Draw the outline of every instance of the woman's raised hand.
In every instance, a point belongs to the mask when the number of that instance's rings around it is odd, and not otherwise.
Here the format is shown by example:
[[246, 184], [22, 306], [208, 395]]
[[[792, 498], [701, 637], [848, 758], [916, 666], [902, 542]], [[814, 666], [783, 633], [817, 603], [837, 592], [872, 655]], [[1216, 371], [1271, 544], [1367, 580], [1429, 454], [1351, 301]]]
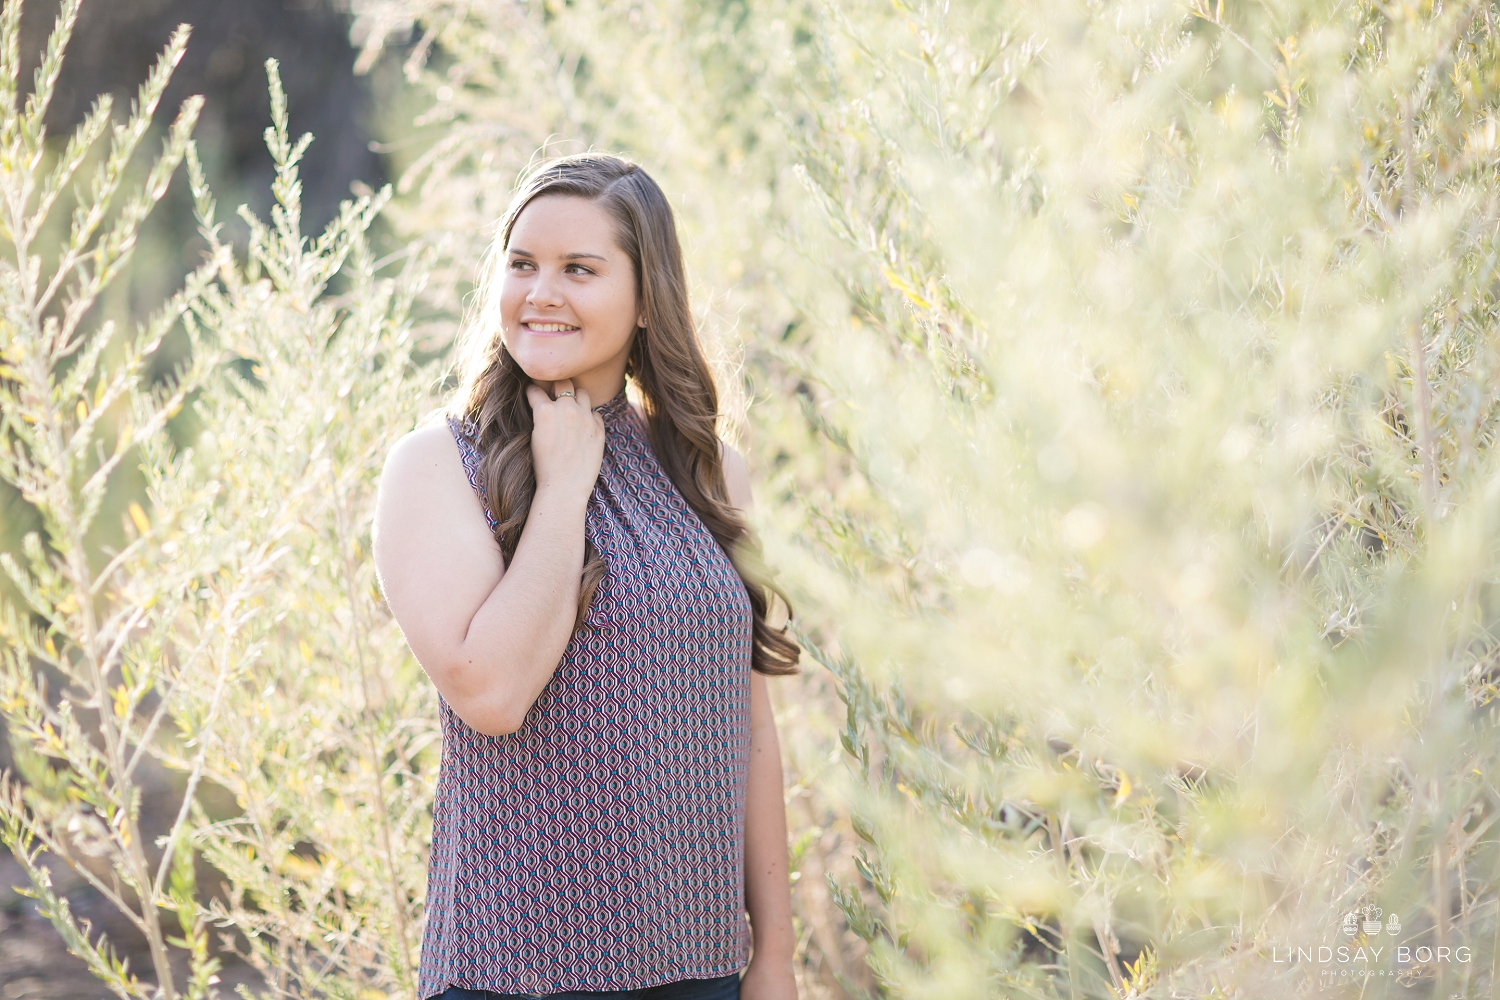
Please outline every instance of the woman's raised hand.
[[587, 392], [574, 386], [571, 380], [564, 379], [553, 383], [554, 398], [536, 384], [529, 385], [526, 391], [533, 415], [531, 446], [538, 494], [546, 493], [563, 498], [579, 499], [586, 502], [599, 475], [605, 440], [605, 429], [602, 416], [592, 410]]

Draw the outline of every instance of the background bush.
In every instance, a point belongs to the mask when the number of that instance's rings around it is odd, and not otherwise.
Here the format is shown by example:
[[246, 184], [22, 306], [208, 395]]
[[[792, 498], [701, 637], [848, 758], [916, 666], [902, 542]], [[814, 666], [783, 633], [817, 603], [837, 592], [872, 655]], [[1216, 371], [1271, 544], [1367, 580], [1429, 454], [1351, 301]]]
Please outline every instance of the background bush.
[[[409, 990], [434, 756], [431, 695], [374, 593], [366, 554], [370, 495], [382, 450], [441, 398], [442, 355], [517, 171], [538, 152], [603, 147], [639, 157], [675, 200], [701, 322], [727, 393], [726, 433], [747, 453], [757, 480], [757, 521], [793, 598], [810, 668], [775, 689], [789, 766], [802, 984], [807, 995], [1040, 996], [1478, 995], [1494, 986], [1500, 927], [1495, 734], [1496, 104], [1500, 78], [1492, 7], [1472, 4], [812, 3], [471, 4], [447, 0], [353, 0], [352, 31], [366, 69], [391, 45], [428, 108], [387, 218], [410, 251], [372, 262], [363, 235], [383, 199], [352, 203], [319, 242], [299, 237], [293, 142], [277, 118], [278, 206], [243, 254], [221, 245], [166, 316], [198, 337], [187, 385], [210, 433], [186, 456], [162, 441], [138, 451], [153, 492], [134, 526], [152, 561], [125, 562], [98, 612], [148, 622], [102, 656], [82, 613], [79, 531], [45, 512], [54, 495], [74, 504], [93, 453], [84, 434], [76, 468], [32, 458], [85, 423], [107, 372], [67, 382], [71, 362], [17, 364], [49, 336], [21, 281], [6, 283], [7, 480], [43, 468], [28, 496], [48, 526], [15, 573], [28, 606], [10, 617], [6, 718], [29, 769], [7, 800], [11, 846], [40, 843], [84, 866], [94, 844], [146, 924], [175, 908], [208, 990], [206, 926], [216, 924], [267, 973], [271, 992], [367, 997]], [[231, 884], [227, 897], [198, 905], [182, 864], [176, 889], [142, 905], [123, 836], [89, 824], [132, 809], [130, 793], [88, 750], [120, 688], [119, 720], [161, 712], [176, 728], [139, 746], [237, 796], [230, 816], [190, 809], [148, 863], [191, 841]], [[76, 713], [53, 705], [34, 678], [118, 661], [120, 681], [83, 680]], [[1383, 949], [1364, 964], [1289, 959], [1320, 946]], [[24, 183], [38, 143], [17, 111], [10, 155]], [[1383, 929], [1344, 934], [1344, 916], [1380, 909]]]

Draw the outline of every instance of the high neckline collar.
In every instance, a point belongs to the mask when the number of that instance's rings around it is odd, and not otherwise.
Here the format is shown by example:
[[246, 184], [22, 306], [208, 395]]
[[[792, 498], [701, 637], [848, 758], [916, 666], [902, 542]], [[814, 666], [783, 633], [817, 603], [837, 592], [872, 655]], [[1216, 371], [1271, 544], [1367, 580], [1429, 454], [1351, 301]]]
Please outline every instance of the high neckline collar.
[[607, 426], [615, 425], [630, 414], [630, 407], [624, 387], [611, 399], [604, 403], [594, 407], [595, 411], [601, 414]]

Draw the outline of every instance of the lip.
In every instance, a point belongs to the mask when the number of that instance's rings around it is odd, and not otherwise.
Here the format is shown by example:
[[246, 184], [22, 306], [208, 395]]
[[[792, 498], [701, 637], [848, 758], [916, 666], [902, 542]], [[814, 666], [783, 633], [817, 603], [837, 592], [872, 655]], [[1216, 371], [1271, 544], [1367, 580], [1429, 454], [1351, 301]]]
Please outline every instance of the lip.
[[[557, 337], [570, 335], [580, 332], [580, 327], [570, 324], [563, 324], [559, 321], [534, 319], [520, 321], [520, 325], [528, 334], [538, 337]], [[561, 330], [537, 330], [532, 327], [533, 322], [550, 325], [569, 325], [571, 329]]]

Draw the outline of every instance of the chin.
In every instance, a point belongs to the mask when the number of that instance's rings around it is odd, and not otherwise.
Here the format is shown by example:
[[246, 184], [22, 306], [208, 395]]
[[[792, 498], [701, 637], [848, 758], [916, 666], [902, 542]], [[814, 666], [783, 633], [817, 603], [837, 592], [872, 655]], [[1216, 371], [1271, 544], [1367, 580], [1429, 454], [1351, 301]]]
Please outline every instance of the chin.
[[522, 370], [533, 382], [544, 383], [554, 382], [566, 379], [575, 379], [582, 373], [574, 369], [532, 368], [522, 365]]
[[524, 373], [531, 379], [538, 382], [549, 382], [576, 377], [583, 370], [581, 366], [551, 358], [530, 358], [520, 354], [515, 358]]

